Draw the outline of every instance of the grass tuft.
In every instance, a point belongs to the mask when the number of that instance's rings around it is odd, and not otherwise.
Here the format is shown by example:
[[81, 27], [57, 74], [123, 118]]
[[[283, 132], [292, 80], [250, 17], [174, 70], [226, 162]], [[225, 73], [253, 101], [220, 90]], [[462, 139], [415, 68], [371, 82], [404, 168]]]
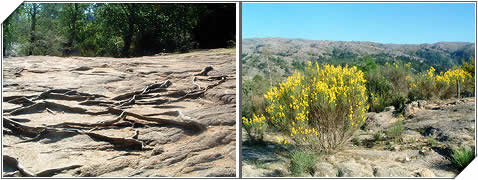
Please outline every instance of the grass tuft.
[[304, 172], [305, 173], [313, 174], [314, 170], [313, 171], [313, 166], [315, 162], [316, 156], [315, 154], [311, 154], [301, 151], [295, 151], [290, 154], [291, 161], [290, 162], [290, 169], [291, 175], [297, 177], [304, 176]]
[[455, 149], [454, 148], [452, 155], [451, 154], [451, 159], [452, 165], [456, 168], [461, 171], [474, 159], [474, 150], [475, 149], [462, 147], [463, 148]]

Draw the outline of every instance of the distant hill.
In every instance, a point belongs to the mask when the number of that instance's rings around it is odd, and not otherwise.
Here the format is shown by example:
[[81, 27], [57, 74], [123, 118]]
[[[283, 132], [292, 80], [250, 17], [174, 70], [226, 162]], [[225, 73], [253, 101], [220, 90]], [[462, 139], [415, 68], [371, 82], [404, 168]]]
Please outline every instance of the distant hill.
[[[378, 64], [395, 61], [411, 62], [415, 72], [419, 72], [429, 68], [429, 66], [434, 66], [439, 71], [445, 70], [454, 66], [461, 64], [463, 59], [468, 59], [474, 55], [475, 43], [459, 42], [441, 42], [430, 44], [385, 44], [362, 41], [339, 41], [317, 40], [294, 39], [280, 38], [253, 38], [251, 39], [244, 39], [242, 43], [242, 59], [243, 75], [247, 78], [259, 74], [263, 75], [270, 71], [284, 76], [288, 75], [296, 68], [300, 68], [309, 60], [332, 64], [358, 64], [365, 58], [371, 58]], [[265, 60], [265, 53], [270, 55], [270, 61]]]

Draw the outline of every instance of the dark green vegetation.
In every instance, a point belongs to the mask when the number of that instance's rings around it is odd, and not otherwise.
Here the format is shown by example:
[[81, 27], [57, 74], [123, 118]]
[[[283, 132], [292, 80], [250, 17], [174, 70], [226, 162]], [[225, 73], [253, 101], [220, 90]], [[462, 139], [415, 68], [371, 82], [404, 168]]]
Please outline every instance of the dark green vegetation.
[[463, 148], [455, 149], [454, 149], [450, 159], [454, 167], [461, 171], [462, 170], [474, 159], [475, 155], [475, 153], [474, 148], [469, 148], [461, 147]]
[[402, 120], [399, 120], [393, 124], [388, 130], [386, 133], [387, 136], [392, 138], [395, 142], [399, 141], [401, 136], [404, 131], [403, 122]]
[[290, 171], [292, 176], [304, 176], [304, 172], [305, 173], [313, 174], [313, 167], [315, 163], [316, 157], [316, 155], [314, 154], [309, 153], [301, 151], [295, 151], [290, 154]]
[[185, 52], [192, 49], [219, 48], [235, 46], [235, 4], [149, 4], [139, 3], [135, 4], [79, 3], [58, 4], [48, 3], [43, 4], [33, 3], [24, 3], [3, 23], [4, 45], [3, 50], [4, 56], [42, 55], [65, 56], [108, 56], [121, 57], [151, 55], [168, 52]]

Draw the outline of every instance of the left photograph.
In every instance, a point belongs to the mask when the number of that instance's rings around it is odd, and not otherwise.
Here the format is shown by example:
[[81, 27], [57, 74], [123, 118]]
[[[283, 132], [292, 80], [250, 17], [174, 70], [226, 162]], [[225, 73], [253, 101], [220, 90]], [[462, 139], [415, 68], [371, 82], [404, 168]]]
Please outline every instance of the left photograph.
[[237, 177], [236, 137], [236, 35], [236, 3], [23, 3], [3, 23], [2, 91], [3, 129], [2, 135], [3, 177]]

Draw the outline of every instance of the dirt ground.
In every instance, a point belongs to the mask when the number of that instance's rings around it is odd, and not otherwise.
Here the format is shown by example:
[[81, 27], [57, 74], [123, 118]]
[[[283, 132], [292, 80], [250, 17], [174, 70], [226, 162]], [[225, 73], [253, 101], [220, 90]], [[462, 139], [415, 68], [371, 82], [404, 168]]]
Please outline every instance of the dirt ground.
[[[165, 54], [154, 56], [130, 58], [88, 57], [57, 57], [45, 56], [11, 57], [3, 59], [3, 139], [3, 176], [45, 176], [64, 177], [79, 176], [124, 177], [128, 176], [141, 177], [183, 176], [203, 177], [236, 176], [236, 86], [235, 49], [218, 49], [179, 54]], [[207, 66], [214, 68], [207, 73], [200, 73]]]

